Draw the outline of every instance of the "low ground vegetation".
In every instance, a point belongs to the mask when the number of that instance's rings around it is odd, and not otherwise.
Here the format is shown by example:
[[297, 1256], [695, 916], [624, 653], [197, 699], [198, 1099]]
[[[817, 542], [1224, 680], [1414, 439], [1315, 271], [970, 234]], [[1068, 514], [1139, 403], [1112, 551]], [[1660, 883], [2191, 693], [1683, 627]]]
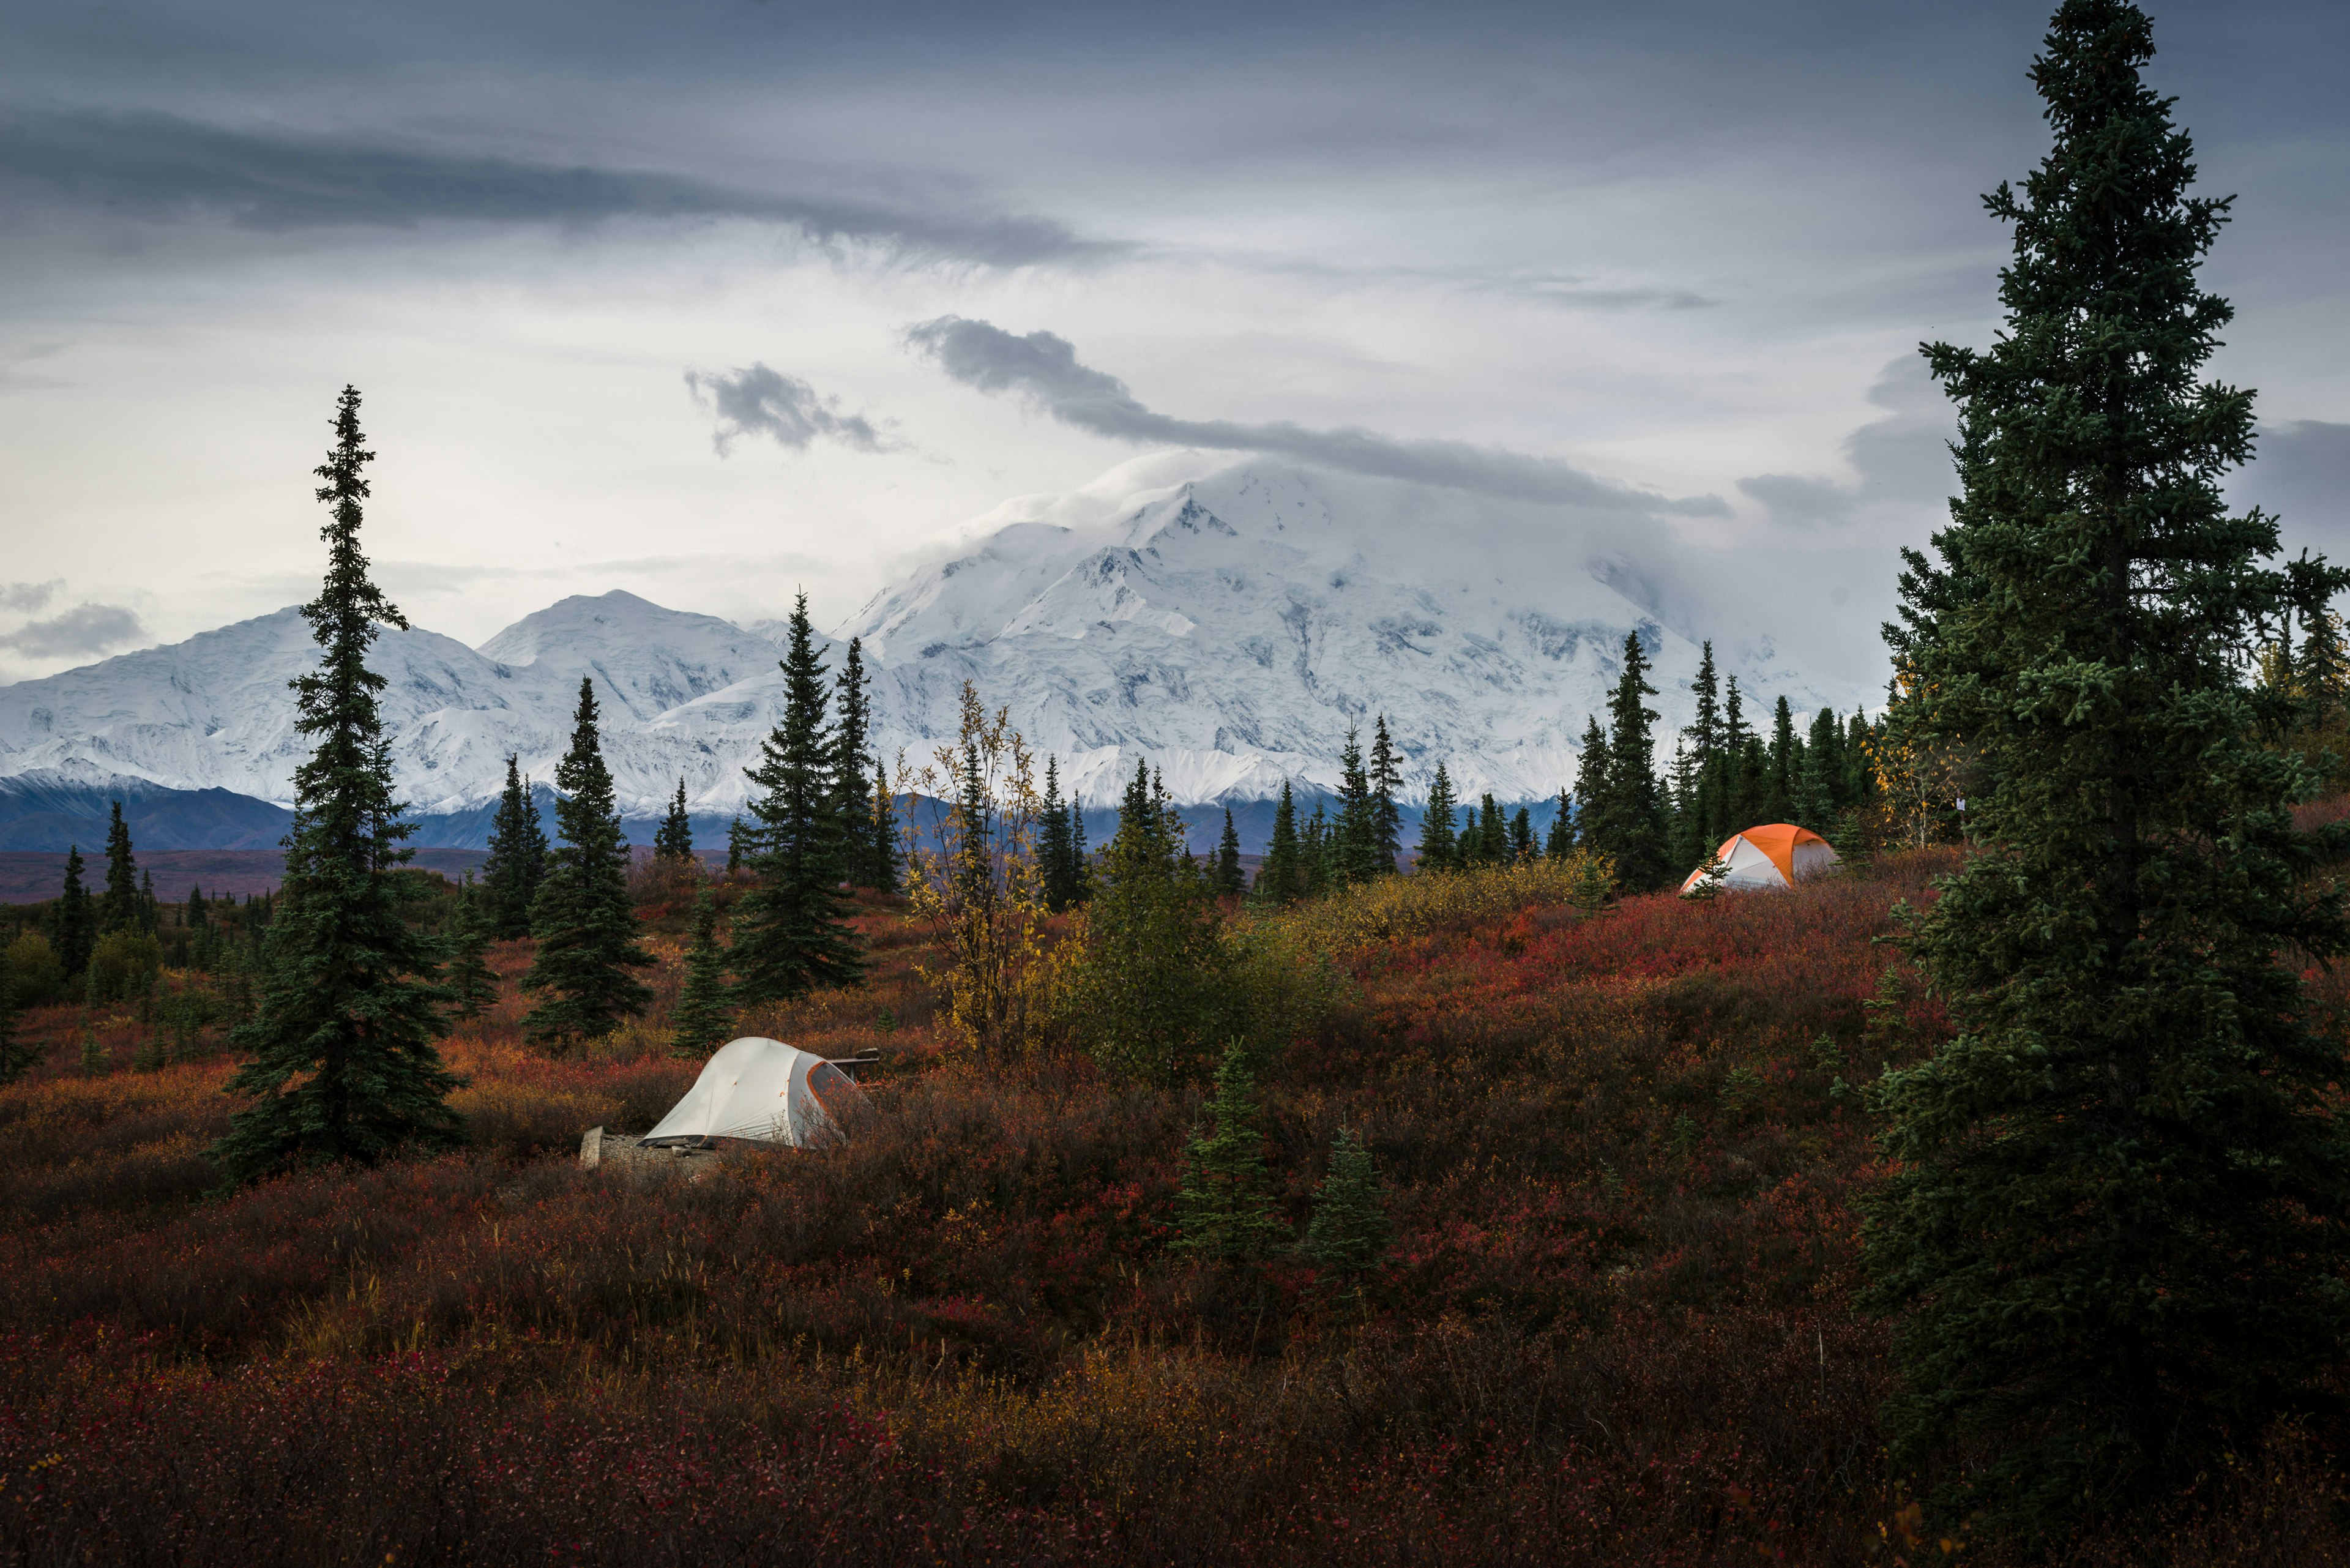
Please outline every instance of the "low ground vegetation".
[[[699, 1178], [577, 1166], [583, 1129], [650, 1126], [697, 1071], [667, 1050], [699, 879], [667, 867], [636, 877], [654, 1000], [645, 1016], [556, 1060], [523, 1044], [527, 940], [490, 946], [500, 997], [444, 1044], [470, 1146], [434, 1158], [285, 1175], [224, 1197], [206, 1154], [232, 1109], [218, 1051], [156, 1061], [136, 1011], [48, 1003], [19, 1019], [41, 1062], [0, 1096], [0, 1556], [47, 1562], [617, 1561], [1913, 1563], [1999, 1558], [1910, 1502], [1930, 1479], [1893, 1470], [1876, 1414], [1891, 1387], [1883, 1327], [1857, 1313], [1857, 1195], [1877, 1175], [1866, 1088], [1939, 1040], [1946, 1021], [1881, 936], [1956, 853], [1936, 849], [1783, 895], [1577, 908], [1543, 874], [1503, 868], [1382, 885], [1380, 913], [1312, 903], [1283, 917], [1328, 961], [1330, 998], [1263, 1065], [1256, 1086], [1275, 1235], [1244, 1264], [1179, 1247], [1179, 1196], [1210, 1086], [1112, 1076], [1075, 1047], [992, 1058], [968, 1049], [920, 975], [940, 959], [895, 898], [860, 897], [869, 983], [754, 1011], [740, 1024], [837, 1057], [877, 1048], [868, 1116], [844, 1146], [698, 1164]], [[2070, 1548], [2083, 1563], [2338, 1561], [2341, 1484], [2318, 1434], [2286, 1435], [2159, 1521]], [[1387, 1215], [1386, 1251], [1371, 1268], [1315, 1264], [1307, 1231], [1343, 1129], [1368, 1149]]]

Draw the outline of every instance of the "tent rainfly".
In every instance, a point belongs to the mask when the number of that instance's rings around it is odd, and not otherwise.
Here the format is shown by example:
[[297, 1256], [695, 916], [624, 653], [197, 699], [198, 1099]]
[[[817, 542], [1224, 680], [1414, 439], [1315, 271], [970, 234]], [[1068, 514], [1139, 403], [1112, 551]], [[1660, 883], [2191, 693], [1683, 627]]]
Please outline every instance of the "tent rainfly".
[[[1836, 865], [1840, 859], [1832, 846], [1817, 834], [1797, 826], [1781, 823], [1752, 827], [1727, 838], [1714, 853], [1724, 867], [1715, 885], [1722, 890], [1788, 889], [1796, 882], [1819, 874]], [[1686, 878], [1679, 890], [1684, 897], [1699, 889], [1705, 869], [1701, 866]]]
[[840, 1137], [847, 1103], [859, 1093], [853, 1080], [829, 1061], [773, 1039], [744, 1036], [730, 1043], [714, 1053], [689, 1092], [640, 1142], [640, 1147], [665, 1147], [730, 1137], [803, 1147]]

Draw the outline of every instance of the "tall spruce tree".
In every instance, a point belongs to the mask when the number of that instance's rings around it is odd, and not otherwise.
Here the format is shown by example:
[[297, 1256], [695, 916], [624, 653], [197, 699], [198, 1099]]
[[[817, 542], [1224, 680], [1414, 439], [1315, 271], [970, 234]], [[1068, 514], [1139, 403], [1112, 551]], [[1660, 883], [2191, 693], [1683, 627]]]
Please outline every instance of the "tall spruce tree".
[[693, 909], [690, 944], [685, 961], [686, 977], [671, 1017], [672, 1033], [671, 1055], [681, 1058], [702, 1059], [733, 1038], [735, 1015], [731, 989], [726, 979], [727, 953], [716, 936], [717, 908], [712, 889], [705, 884], [699, 890]]
[[1376, 716], [1373, 742], [1368, 760], [1368, 777], [1378, 829], [1378, 873], [1384, 875], [1395, 872], [1401, 849], [1401, 809], [1399, 802], [1402, 780], [1399, 760], [1382, 714]]
[[1837, 812], [1846, 803], [1842, 796], [1841, 729], [1833, 709], [1823, 707], [1814, 718], [1804, 747], [1797, 790], [1798, 822], [1823, 834], [1835, 823]]
[[543, 876], [547, 846], [528, 780], [519, 773], [517, 756], [510, 753], [500, 805], [493, 820], [482, 877], [489, 929], [497, 940], [515, 940], [530, 935], [533, 909]]
[[1875, 1303], [1901, 1313], [1894, 1342], [1905, 1385], [1887, 1413], [1903, 1459], [1949, 1447], [1981, 1457], [1949, 1503], [2032, 1535], [2175, 1497], [2295, 1411], [2338, 1408], [2350, 1244], [2350, 1141], [2334, 1106], [2344, 1048], [2312, 1027], [2299, 971], [2350, 946], [2339, 897], [2309, 876], [2342, 835], [2297, 835], [2289, 812], [2311, 775], [2258, 739], [2288, 698], [2247, 687], [2246, 651], [2288, 609], [2320, 610], [2350, 574], [2305, 557], [2277, 569], [2274, 520], [2227, 511], [2220, 481], [2251, 452], [2251, 395], [2198, 379], [2231, 311], [2196, 282], [2228, 203], [2193, 195], [2190, 143], [2139, 73], [2153, 53], [2148, 18], [2124, 0], [2066, 0], [2033, 68], [2054, 144], [2018, 192], [2003, 185], [1986, 204], [2014, 229], [2014, 257], [2001, 276], [2005, 327], [1987, 352], [1931, 345], [1928, 362], [1960, 409], [1960, 496], [1931, 562], [1909, 553], [1893, 649], [1918, 682], [1888, 719], [1897, 742], [1966, 751], [1979, 773], [1966, 815], [1976, 849], [1912, 927], [1914, 951], [1957, 1024], [1949, 1044], [1880, 1085], [1888, 1174], [1866, 1210], [1866, 1254]]
[[756, 825], [747, 862], [756, 884], [735, 909], [731, 961], [740, 1002], [749, 1004], [789, 1000], [820, 987], [859, 985], [865, 971], [860, 940], [847, 918], [845, 846], [833, 784], [837, 755], [827, 714], [826, 667], [818, 656], [803, 592], [790, 618], [785, 670], [785, 711], [763, 746], [761, 766], [745, 774], [758, 791], [750, 806]]
[[461, 1122], [445, 1099], [463, 1081], [445, 1069], [433, 1043], [444, 1031], [435, 940], [403, 920], [393, 870], [409, 857], [378, 700], [388, 682], [366, 664], [380, 625], [406, 629], [407, 621], [373, 582], [359, 538], [369, 486], [357, 389], [346, 386], [336, 405], [334, 447], [318, 471], [317, 499], [329, 504], [328, 571], [319, 595], [302, 610], [323, 653], [317, 669], [295, 679], [296, 728], [314, 747], [293, 776], [296, 812], [287, 836], [283, 897], [272, 906], [257, 1012], [232, 1036], [250, 1054], [227, 1083], [230, 1093], [246, 1100], [211, 1154], [231, 1180], [248, 1180], [296, 1162], [378, 1159], [404, 1146], [443, 1147], [457, 1141]]
[[1049, 911], [1060, 912], [1082, 901], [1082, 867], [1073, 830], [1073, 806], [1061, 794], [1055, 758], [1048, 754], [1044, 794], [1039, 807], [1035, 854], [1043, 894]]
[[1240, 842], [1231, 810], [1227, 805], [1223, 813], [1223, 824], [1215, 861], [1212, 879], [1216, 890], [1220, 895], [1235, 896], [1246, 891], [1245, 878], [1242, 865]]
[[1416, 851], [1415, 871], [1447, 870], [1457, 865], [1455, 797], [1445, 763], [1438, 763], [1422, 812], [1420, 838]]
[[1332, 830], [1331, 850], [1335, 880], [1350, 883], [1367, 882], [1379, 873], [1381, 825], [1378, 811], [1356, 731], [1350, 727], [1342, 749], [1339, 807]]
[[1637, 632], [1626, 635], [1619, 680], [1609, 702], [1610, 724], [1607, 743], [1607, 766], [1600, 809], [1591, 829], [1596, 846], [1614, 858], [1617, 881], [1635, 892], [1656, 888], [1667, 880], [1667, 829], [1662, 795], [1655, 768], [1652, 727], [1659, 716], [1644, 701], [1658, 692], [1646, 680], [1650, 664]]
[[525, 1018], [525, 1038], [560, 1053], [581, 1041], [602, 1036], [644, 1011], [653, 993], [629, 971], [654, 962], [640, 944], [639, 927], [627, 885], [631, 852], [622, 826], [611, 776], [601, 754], [598, 710], [590, 677], [582, 677], [570, 746], [556, 768], [557, 845], [550, 851], [533, 909], [533, 929], [539, 945], [522, 989], [541, 999]]
[[1478, 859], [1484, 864], [1503, 864], [1510, 858], [1509, 829], [1507, 817], [1490, 792], [1481, 795], [1481, 809], [1478, 821]]
[[102, 933], [138, 929], [144, 924], [132, 841], [123, 815], [121, 802], [112, 801], [107, 844], [107, 875], [98, 913], [98, 929]]
[[1534, 853], [1534, 844], [1530, 808], [1522, 805], [1510, 819], [1508, 828], [1509, 839], [1508, 858], [1513, 862], [1531, 860]]
[[1277, 805], [1267, 852], [1255, 878], [1253, 891], [1260, 899], [1275, 904], [1287, 904], [1303, 896], [1306, 880], [1291, 781], [1285, 779]]
[[835, 689], [835, 721], [831, 736], [831, 779], [834, 806], [839, 821], [843, 879], [858, 887], [881, 887], [877, 863], [881, 845], [876, 831], [872, 807], [874, 776], [879, 772], [878, 762], [870, 754], [870, 681], [861, 656], [861, 639], [851, 638]]
[[1783, 694], [1775, 701], [1773, 732], [1769, 746], [1763, 815], [1769, 821], [1787, 821], [1794, 815], [1800, 784], [1801, 744], [1794, 732], [1791, 705]]
[[1701, 771], [1725, 742], [1719, 680], [1711, 639], [1702, 642], [1700, 664], [1690, 686], [1694, 698], [1694, 718], [1681, 732], [1690, 747], [1693, 768]]
[[1555, 861], [1563, 861], [1574, 853], [1576, 846], [1576, 836], [1571, 793], [1563, 787], [1555, 804], [1554, 816], [1547, 831], [1544, 846], [1545, 857]]
[[687, 810], [685, 780], [681, 774], [676, 791], [662, 822], [656, 831], [654, 848], [656, 857], [678, 863], [691, 863], [693, 857], [691, 824]]
[[1581, 741], [1573, 795], [1576, 823], [1576, 837], [1583, 846], [1603, 854], [1610, 851], [1599, 836], [1608, 808], [1607, 796], [1612, 763], [1607, 738], [1596, 716], [1586, 715], [1586, 728]]
[[96, 940], [96, 912], [83, 879], [85, 863], [77, 845], [70, 846], [59, 898], [51, 910], [49, 939], [68, 979], [79, 976], [88, 965]]
[[1313, 815], [1301, 826], [1298, 835], [1298, 863], [1301, 874], [1300, 896], [1315, 898], [1330, 889], [1337, 873], [1334, 826], [1322, 801], [1317, 799]]

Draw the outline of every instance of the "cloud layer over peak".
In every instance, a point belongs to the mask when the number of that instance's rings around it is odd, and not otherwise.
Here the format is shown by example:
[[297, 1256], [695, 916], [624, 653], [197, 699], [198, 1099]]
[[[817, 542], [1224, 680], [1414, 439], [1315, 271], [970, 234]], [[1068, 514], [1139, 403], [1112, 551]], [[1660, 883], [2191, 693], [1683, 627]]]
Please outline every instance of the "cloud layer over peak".
[[1613, 483], [1559, 461], [1452, 441], [1398, 439], [1357, 427], [1315, 429], [1285, 421], [1257, 423], [1180, 419], [1151, 410], [1120, 379], [1079, 362], [1072, 343], [1046, 330], [1014, 335], [988, 322], [949, 314], [906, 328], [906, 342], [938, 363], [951, 379], [983, 392], [1014, 392], [1063, 423], [1115, 440], [1222, 451], [1254, 452], [1294, 459], [1339, 472], [1409, 482], [1507, 499], [1648, 514], [1721, 515], [1728, 509], [1717, 496], [1672, 498]]

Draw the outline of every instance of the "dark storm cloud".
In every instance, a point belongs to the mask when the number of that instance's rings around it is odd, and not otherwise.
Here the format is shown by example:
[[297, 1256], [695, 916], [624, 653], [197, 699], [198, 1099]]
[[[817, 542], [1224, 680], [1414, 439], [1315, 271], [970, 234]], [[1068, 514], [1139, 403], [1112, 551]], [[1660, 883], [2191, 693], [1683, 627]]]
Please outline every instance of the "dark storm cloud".
[[1149, 410], [1118, 379], [1079, 363], [1070, 342], [1045, 330], [1016, 336], [984, 321], [947, 315], [907, 328], [907, 343], [933, 359], [955, 381], [985, 392], [1012, 392], [1072, 427], [1123, 441], [1282, 455], [1347, 472], [1399, 480], [1510, 499], [1654, 514], [1715, 515], [1727, 510], [1717, 497], [1671, 498], [1615, 485], [1557, 461], [1450, 441], [1399, 440], [1358, 428], [1311, 429], [1284, 421], [1257, 424], [1179, 419]]
[[0, 612], [26, 614], [36, 613], [45, 607], [63, 584], [62, 578], [43, 582], [13, 582], [0, 585]]
[[808, 382], [757, 363], [728, 372], [686, 371], [684, 380], [697, 400], [718, 416], [712, 443], [721, 456], [727, 455], [735, 439], [763, 434], [791, 452], [805, 452], [815, 440], [830, 440], [860, 452], [879, 452], [899, 445], [863, 414], [841, 414], [837, 397], [819, 394]]
[[35, 113], [0, 112], [0, 184], [29, 188], [62, 204], [159, 221], [220, 216], [241, 227], [270, 232], [328, 227], [406, 228], [431, 220], [575, 223], [618, 218], [742, 218], [792, 225], [819, 243], [871, 244], [913, 257], [957, 260], [999, 266], [1093, 264], [1120, 253], [1120, 246], [1082, 239], [1051, 219], [947, 205], [920, 209], [817, 195], [778, 194], [729, 187], [663, 172], [472, 156], [348, 137], [234, 129], [153, 111]]
[[85, 603], [49, 619], [33, 622], [0, 637], [0, 649], [35, 658], [94, 654], [143, 639], [147, 633], [138, 615], [126, 607]]

